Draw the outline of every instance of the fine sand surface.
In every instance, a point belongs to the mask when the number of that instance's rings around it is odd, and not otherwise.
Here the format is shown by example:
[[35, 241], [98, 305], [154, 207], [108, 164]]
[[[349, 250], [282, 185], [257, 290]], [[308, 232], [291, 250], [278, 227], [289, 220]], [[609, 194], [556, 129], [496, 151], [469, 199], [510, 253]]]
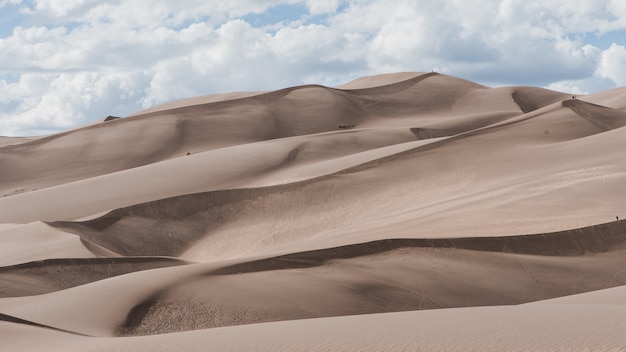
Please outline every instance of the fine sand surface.
[[489, 87], [438, 73], [405, 72], [361, 78], [335, 88], [307, 85], [266, 92], [220, 94], [175, 101], [111, 121], [94, 123], [54, 135], [36, 138], [0, 137], [0, 342], [6, 351], [330, 351], [463, 351], [626, 350], [626, 220], [626, 154], [626, 89], [620, 88], [579, 97], [535, 87]]

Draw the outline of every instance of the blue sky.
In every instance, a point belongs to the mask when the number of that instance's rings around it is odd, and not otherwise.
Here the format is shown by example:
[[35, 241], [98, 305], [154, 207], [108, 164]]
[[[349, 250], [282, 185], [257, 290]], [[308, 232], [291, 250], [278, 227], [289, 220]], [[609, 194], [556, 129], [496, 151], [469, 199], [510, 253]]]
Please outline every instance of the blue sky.
[[177, 99], [222, 92], [266, 90], [311, 83], [338, 85], [361, 76], [400, 71], [437, 71], [493, 86], [512, 85], [532, 85], [578, 94], [590, 93], [626, 85], [626, 0], [396, 0], [236, 0], [226, 1], [182, 0], [177, 2], [156, 0], [0, 0], [0, 135], [39, 135], [61, 131], [111, 115], [124, 116], [151, 106]]

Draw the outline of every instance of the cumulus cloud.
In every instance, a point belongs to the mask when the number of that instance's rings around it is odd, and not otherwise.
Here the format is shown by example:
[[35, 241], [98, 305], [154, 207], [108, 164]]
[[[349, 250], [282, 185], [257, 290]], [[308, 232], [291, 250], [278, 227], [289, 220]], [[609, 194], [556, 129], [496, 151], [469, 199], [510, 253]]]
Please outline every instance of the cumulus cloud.
[[309, 10], [310, 14], [317, 15], [329, 13], [333, 13], [337, 10], [340, 5], [340, 0], [306, 0], [306, 6]]
[[[326, 0], [236, 0], [224, 2], [197, 0], [170, 2], [155, 0], [36, 0], [32, 1], [0, 0], [0, 8], [18, 12], [21, 21], [0, 40], [0, 134], [17, 135], [49, 133], [81, 124], [110, 114], [125, 115], [153, 105], [191, 96], [231, 91], [275, 89], [304, 83], [339, 84], [363, 75], [395, 71], [438, 71], [493, 85], [538, 85], [580, 94], [626, 84], [626, 50], [619, 42], [603, 46], [593, 42], [593, 38], [619, 33], [626, 29], [626, 6], [622, 0], [557, 0], [553, 1], [486, 0], [479, 3], [457, 0], [433, 2], [428, 0], [368, 1]], [[249, 23], [246, 17], [273, 13], [265, 21]], [[288, 21], [275, 12], [293, 9]]]
[[4, 134], [11, 135], [23, 135], [26, 130], [32, 134], [45, 134], [60, 129], [67, 129], [94, 119], [94, 117], [104, 117], [121, 113], [130, 108], [136, 108], [134, 101], [141, 98], [146, 78], [136, 74], [120, 72], [113, 74], [103, 74], [92, 72], [79, 72], [77, 73], [47, 74], [23, 74], [18, 81], [10, 83], [4, 80], [0, 80], [0, 92], [4, 93], [0, 99], [0, 117]]
[[610, 48], [602, 52], [598, 69], [598, 73], [601, 77], [610, 79], [620, 86], [626, 86], [626, 49], [624, 46], [613, 43]]

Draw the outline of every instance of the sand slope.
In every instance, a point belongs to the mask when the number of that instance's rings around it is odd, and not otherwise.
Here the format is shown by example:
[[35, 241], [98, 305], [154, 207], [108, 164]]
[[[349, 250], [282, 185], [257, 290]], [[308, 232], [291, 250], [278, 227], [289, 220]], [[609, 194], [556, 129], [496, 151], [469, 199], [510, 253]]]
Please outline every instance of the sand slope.
[[623, 288], [626, 282], [626, 208], [626, 164], [623, 153], [626, 119], [626, 90], [622, 88], [579, 97], [534, 87], [487, 87], [443, 74], [406, 72], [361, 78], [336, 88], [308, 85], [267, 92], [231, 93], [186, 99], [154, 107], [121, 119], [96, 123], [47, 137], [0, 139], [0, 333], [5, 347], [16, 351], [77, 350], [204, 350], [208, 342], [215, 350], [493, 350], [605, 349], [624, 347]]

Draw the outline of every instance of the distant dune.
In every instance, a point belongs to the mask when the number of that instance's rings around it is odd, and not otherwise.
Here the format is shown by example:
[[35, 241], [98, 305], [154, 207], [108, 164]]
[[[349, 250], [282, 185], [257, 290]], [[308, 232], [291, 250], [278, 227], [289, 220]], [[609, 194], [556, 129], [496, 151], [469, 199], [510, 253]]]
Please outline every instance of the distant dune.
[[0, 137], [0, 334], [6, 351], [121, 351], [256, 350], [260, 351], [363, 350], [433, 351], [616, 350], [626, 347], [624, 297], [626, 281], [626, 155], [626, 88], [580, 96], [523, 86], [492, 88], [440, 73], [403, 72], [361, 78], [337, 87], [306, 85], [265, 92], [230, 93], [185, 99], [41, 138]]

